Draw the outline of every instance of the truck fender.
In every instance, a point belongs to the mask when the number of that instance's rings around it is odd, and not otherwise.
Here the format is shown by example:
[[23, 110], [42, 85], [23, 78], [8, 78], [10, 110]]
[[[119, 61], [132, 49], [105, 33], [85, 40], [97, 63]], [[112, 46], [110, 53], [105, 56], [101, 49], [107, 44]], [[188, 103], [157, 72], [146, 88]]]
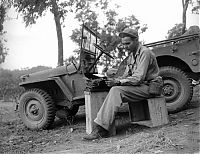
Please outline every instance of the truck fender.
[[68, 87], [63, 81], [60, 77], [53, 77], [52, 79], [56, 80], [55, 81], [61, 89], [67, 98], [70, 102], [73, 100], [73, 95], [71, 91], [70, 91]]

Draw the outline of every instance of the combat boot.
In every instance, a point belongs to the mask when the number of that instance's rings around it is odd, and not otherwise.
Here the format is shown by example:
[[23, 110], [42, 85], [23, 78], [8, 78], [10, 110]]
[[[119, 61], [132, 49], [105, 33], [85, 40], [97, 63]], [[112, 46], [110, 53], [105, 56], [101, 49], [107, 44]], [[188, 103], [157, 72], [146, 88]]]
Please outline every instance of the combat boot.
[[94, 129], [91, 134], [87, 135], [82, 138], [85, 140], [93, 140], [101, 138], [108, 137], [109, 133], [107, 130], [102, 127], [98, 125], [96, 125], [95, 124]]

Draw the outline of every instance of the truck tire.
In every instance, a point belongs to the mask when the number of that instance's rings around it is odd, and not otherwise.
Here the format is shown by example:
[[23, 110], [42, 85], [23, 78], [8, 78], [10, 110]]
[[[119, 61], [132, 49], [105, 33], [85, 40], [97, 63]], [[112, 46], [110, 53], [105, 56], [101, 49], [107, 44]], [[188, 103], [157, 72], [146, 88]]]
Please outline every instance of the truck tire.
[[166, 100], [166, 105], [169, 113], [174, 113], [179, 111], [183, 109], [190, 101], [192, 97], [193, 93], [193, 88], [190, 80], [184, 72], [178, 68], [170, 66], [165, 66], [167, 67], [162, 67], [161, 66], [159, 75], [162, 76], [164, 83], [164, 85], [162, 90], [162, 94], [165, 96]]
[[28, 90], [20, 96], [19, 110], [19, 114], [24, 124], [29, 128], [33, 130], [44, 129], [45, 129], [49, 128], [52, 123], [54, 122], [55, 114], [55, 105], [51, 97], [48, 93], [43, 90], [35, 88], [33, 89]]

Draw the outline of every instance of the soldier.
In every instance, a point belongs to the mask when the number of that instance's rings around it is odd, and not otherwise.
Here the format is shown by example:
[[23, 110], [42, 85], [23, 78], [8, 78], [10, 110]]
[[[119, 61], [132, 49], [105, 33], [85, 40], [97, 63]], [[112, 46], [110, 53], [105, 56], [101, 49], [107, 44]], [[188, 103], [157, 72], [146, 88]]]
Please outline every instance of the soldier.
[[125, 71], [122, 76], [115, 79], [108, 79], [106, 82], [107, 85], [111, 87], [111, 88], [100, 109], [94, 122], [95, 124], [94, 129], [92, 133], [88, 135], [83, 137], [83, 139], [88, 140], [92, 140], [97, 139], [101, 137], [108, 137], [108, 131], [115, 117], [115, 114], [123, 102], [130, 102], [132, 103], [149, 98], [151, 95], [149, 92], [149, 81], [154, 80], [158, 76], [159, 70], [157, 62], [154, 54], [151, 50], [144, 46], [139, 43], [139, 39], [138, 32], [133, 29], [127, 28], [118, 35], [122, 38], [122, 44], [124, 47], [124, 49], [128, 51], [128, 55], [127, 64]]

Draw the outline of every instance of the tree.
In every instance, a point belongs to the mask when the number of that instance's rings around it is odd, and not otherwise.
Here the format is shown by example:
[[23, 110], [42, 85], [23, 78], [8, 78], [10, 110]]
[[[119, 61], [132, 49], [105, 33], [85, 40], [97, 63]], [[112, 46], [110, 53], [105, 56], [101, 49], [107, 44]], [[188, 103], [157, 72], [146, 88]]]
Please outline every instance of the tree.
[[[82, 10], [89, 5], [89, 3], [93, 1], [98, 1], [96, 0], [70, 0], [66, 1], [52, 0], [17, 0], [15, 6], [17, 9], [17, 11], [21, 13], [26, 24], [26, 26], [33, 24], [35, 24], [37, 19], [42, 16], [45, 15], [46, 12], [50, 10], [51, 13], [53, 13], [55, 22], [57, 35], [58, 41], [58, 66], [62, 66], [63, 64], [63, 43], [62, 30], [62, 26], [64, 22], [65, 18], [69, 12], [77, 13], [78, 11]], [[108, 0], [99, 0], [101, 2], [106, 1]]]
[[6, 42], [6, 38], [5, 40], [4, 35], [6, 32], [4, 31], [4, 27], [3, 25], [5, 21], [7, 16], [6, 15], [7, 10], [13, 5], [13, 0], [8, 0], [4, 1], [4, 0], [0, 2], [0, 64], [4, 62], [5, 60], [6, 54], [7, 56], [8, 49], [5, 45], [4, 43]]
[[186, 30], [186, 14], [189, 2], [191, 1], [189, 0], [182, 0], [182, 5], [183, 9], [182, 20], [183, 25], [182, 30], [182, 34], [184, 34]]
[[200, 2], [200, 0], [182, 0], [183, 11], [182, 18], [182, 23], [178, 24], [174, 24], [176, 25], [170, 29], [167, 34], [167, 37], [165, 38], [169, 39], [175, 37], [177, 37], [183, 35], [186, 31], [187, 30], [186, 25], [186, 14], [188, 7], [189, 4], [193, 5], [192, 6], [192, 13], [199, 14]]
[[4, 36], [5, 33], [3, 25], [5, 20], [6, 14], [6, 9], [9, 7], [8, 4], [2, 3], [0, 5], [0, 64], [3, 63], [7, 54], [7, 49], [4, 44], [5, 41]]
[[[190, 4], [194, 7], [192, 7], [192, 12], [198, 14], [199, 12], [200, 4], [200, 0], [182, 0], [183, 13], [182, 14], [182, 25], [183, 23], [182, 32], [183, 35], [186, 31], [186, 15], [188, 7], [189, 3]], [[198, 5], [193, 5], [196, 3]]]
[[53, 13], [56, 27], [58, 42], [58, 66], [62, 66], [63, 64], [63, 39], [62, 35], [61, 22], [60, 23], [62, 13], [59, 12], [59, 8], [57, 3], [56, 0], [52, 0], [51, 3], [52, 1], [52, 8], [51, 12]]

